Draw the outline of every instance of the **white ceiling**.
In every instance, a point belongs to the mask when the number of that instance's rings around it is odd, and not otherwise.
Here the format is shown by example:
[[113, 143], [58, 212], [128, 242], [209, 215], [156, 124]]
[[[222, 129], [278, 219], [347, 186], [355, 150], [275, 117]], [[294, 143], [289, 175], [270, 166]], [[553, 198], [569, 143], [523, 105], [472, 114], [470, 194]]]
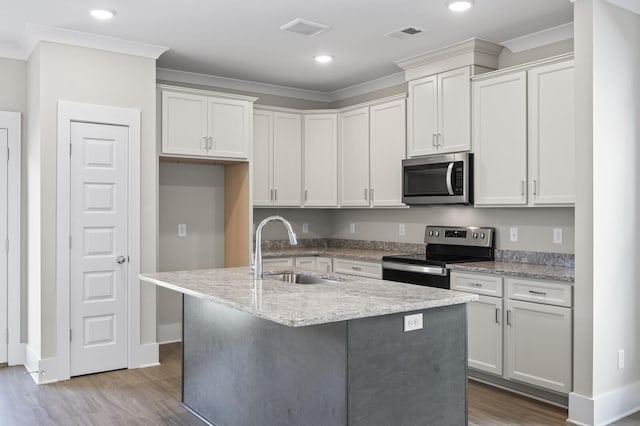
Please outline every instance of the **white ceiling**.
[[[473, 37], [501, 42], [573, 21], [572, 4], [567, 0], [476, 0], [475, 6], [465, 13], [455, 14], [446, 8], [443, 0], [127, 0], [10, 0], [0, 15], [0, 44], [17, 44], [27, 24], [44, 25], [170, 47], [158, 60], [158, 67], [278, 85], [327, 93], [400, 72], [394, 61], [442, 47]], [[302, 18], [330, 25], [330, 30], [316, 36], [308, 37], [279, 30], [280, 26], [295, 18]], [[385, 33], [413, 25], [425, 30], [422, 34], [402, 40], [385, 37]], [[116, 17], [108, 22], [98, 22], [88, 14], [91, 8], [104, 8], [116, 11]], [[321, 52], [336, 56], [334, 62], [325, 66], [314, 63], [313, 57]]]

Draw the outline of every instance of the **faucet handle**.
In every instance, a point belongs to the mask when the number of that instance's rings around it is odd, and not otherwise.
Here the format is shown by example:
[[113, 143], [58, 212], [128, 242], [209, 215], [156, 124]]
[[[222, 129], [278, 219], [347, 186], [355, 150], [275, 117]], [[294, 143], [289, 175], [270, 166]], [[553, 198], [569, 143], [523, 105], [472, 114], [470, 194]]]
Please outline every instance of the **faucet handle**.
[[253, 271], [255, 270], [255, 263], [251, 263], [249, 266], [250, 270]]

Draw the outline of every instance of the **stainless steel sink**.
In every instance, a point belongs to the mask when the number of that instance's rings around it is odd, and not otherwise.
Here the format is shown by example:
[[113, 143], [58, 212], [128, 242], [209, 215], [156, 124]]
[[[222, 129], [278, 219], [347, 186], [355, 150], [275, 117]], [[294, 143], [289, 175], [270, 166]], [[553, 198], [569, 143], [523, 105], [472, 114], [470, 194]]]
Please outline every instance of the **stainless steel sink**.
[[292, 272], [284, 273], [270, 275], [265, 274], [264, 278], [272, 279], [285, 282], [299, 284], [309, 284], [332, 283], [337, 283], [341, 282], [340, 280], [305, 274], [296, 273]]

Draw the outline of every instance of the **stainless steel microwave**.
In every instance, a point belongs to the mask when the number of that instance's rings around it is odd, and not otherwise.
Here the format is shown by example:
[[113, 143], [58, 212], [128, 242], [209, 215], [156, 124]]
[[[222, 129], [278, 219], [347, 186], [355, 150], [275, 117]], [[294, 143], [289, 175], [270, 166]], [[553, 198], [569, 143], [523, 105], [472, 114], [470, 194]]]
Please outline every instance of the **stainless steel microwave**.
[[473, 153], [455, 153], [454, 154], [434, 155], [417, 158], [402, 160], [403, 180], [403, 203], [410, 205], [457, 204], [473, 204]]

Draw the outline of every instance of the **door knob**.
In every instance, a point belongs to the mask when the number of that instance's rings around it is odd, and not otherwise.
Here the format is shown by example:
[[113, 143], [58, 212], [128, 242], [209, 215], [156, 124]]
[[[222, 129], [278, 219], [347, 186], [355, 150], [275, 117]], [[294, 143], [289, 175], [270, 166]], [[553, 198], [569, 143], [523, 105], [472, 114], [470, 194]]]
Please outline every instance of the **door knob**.
[[125, 263], [126, 259], [126, 257], [121, 255], [117, 257], [116, 261], [118, 264], [122, 264]]

